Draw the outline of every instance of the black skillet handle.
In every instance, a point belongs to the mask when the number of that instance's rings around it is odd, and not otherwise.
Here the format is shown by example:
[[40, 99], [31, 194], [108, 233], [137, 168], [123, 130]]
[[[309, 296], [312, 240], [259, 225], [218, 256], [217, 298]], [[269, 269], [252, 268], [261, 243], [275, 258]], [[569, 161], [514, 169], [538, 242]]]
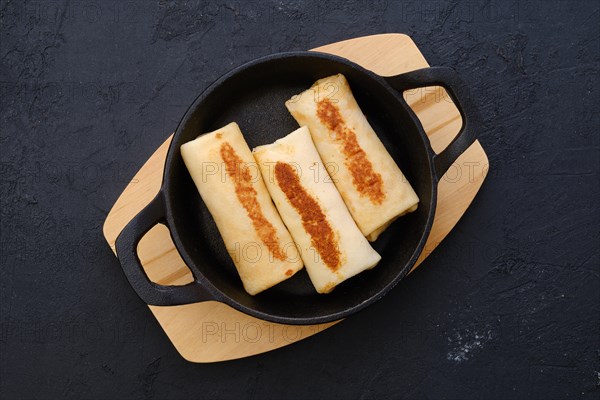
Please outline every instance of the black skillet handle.
[[141, 299], [149, 305], [164, 306], [170, 306], [200, 302], [213, 299], [206, 289], [196, 280], [185, 285], [177, 286], [168, 286], [157, 284], [151, 281], [144, 271], [137, 253], [137, 246], [141, 238], [154, 226], [160, 222], [164, 222], [165, 216], [164, 198], [161, 191], [157, 196], [127, 224], [116, 240], [116, 252], [125, 274], [130, 284]]
[[461, 129], [452, 142], [442, 151], [434, 157], [435, 173], [439, 180], [461, 154], [469, 148], [475, 141], [478, 133], [483, 127], [478, 111], [474, 105], [467, 87], [459, 77], [455, 70], [447, 67], [432, 67], [413, 71], [399, 75], [385, 78], [394, 89], [403, 92], [407, 90], [431, 86], [441, 86], [445, 88], [459, 111], [463, 122]]

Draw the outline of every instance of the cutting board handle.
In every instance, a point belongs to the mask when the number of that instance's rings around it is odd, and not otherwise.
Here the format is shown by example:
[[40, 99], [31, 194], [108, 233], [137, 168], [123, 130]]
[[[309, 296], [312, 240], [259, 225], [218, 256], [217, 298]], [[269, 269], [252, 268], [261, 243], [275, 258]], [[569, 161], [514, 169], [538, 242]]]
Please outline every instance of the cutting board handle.
[[462, 80], [454, 69], [446, 67], [429, 67], [398, 75], [384, 78], [393, 88], [401, 92], [414, 89], [432, 86], [441, 86], [445, 88], [460, 113], [463, 123], [459, 132], [452, 142], [442, 151], [434, 157], [435, 171], [438, 181], [458, 158], [463, 153], [475, 142], [478, 132], [483, 128], [479, 113], [472, 100], [468, 87]]
[[161, 222], [166, 224], [165, 217], [164, 195], [160, 191], [157, 196], [128, 223], [116, 240], [116, 253], [127, 279], [140, 298], [149, 305], [168, 306], [195, 303], [215, 299], [194, 277], [194, 281], [185, 285], [175, 286], [160, 285], [151, 281], [145, 272], [137, 252], [137, 247], [140, 240], [152, 227]]

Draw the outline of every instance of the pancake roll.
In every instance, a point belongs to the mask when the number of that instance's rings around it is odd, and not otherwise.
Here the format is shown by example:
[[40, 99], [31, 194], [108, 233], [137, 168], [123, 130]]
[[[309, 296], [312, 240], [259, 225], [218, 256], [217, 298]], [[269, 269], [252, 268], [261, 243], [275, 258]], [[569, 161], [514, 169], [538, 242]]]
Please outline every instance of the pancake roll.
[[[337, 188], [356, 223], [368, 240], [373, 241], [398, 217], [417, 209], [419, 199], [412, 187], [371, 126], [356, 101], [344, 75], [338, 74], [318, 80], [311, 88], [287, 101], [286, 106], [299, 125], [308, 127], [320, 156], [330, 172]], [[399, 126], [398, 136], [403, 134]]]
[[227, 250], [231, 256], [245, 289], [249, 294], [254, 295], [271, 287], [289, 278], [302, 268], [303, 264], [296, 246], [272, 202], [257, 165], [237, 123], [231, 123], [213, 132], [204, 134], [181, 146], [182, 157], [201, 197], [215, 221]]
[[375, 266], [381, 258], [365, 238], [354, 221], [325, 168], [314, 145], [308, 127], [302, 127], [285, 137], [267, 145], [256, 147], [253, 152], [271, 196], [292, 237], [298, 246], [309, 276], [318, 293], [328, 293], [345, 280]]

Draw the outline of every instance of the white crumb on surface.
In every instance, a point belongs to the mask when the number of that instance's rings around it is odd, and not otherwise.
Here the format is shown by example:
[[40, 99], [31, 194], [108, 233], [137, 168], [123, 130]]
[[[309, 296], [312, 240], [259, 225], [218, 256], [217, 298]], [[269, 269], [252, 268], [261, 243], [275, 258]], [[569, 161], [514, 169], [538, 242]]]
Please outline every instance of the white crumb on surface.
[[447, 355], [447, 360], [459, 363], [468, 360], [477, 350], [482, 349], [485, 343], [492, 339], [492, 334], [491, 330], [481, 333], [467, 330], [462, 333], [455, 330], [454, 336], [448, 337], [448, 342], [450, 349]]

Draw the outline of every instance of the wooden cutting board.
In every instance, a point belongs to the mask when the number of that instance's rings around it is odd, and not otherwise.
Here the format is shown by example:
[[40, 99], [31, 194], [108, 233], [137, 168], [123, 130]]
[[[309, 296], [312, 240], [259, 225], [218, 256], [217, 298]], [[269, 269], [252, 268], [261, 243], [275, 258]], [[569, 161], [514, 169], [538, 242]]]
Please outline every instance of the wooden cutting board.
[[[215, 362], [251, 356], [291, 344], [320, 332], [339, 322], [306, 326], [283, 325], [260, 320], [242, 313], [222, 303], [212, 301], [201, 303], [169, 307], [148, 306], [175, 347], [186, 360], [193, 362]], [[467, 209], [482, 184], [488, 169], [488, 159], [479, 142], [475, 142], [457, 161], [449, 170], [439, 183], [437, 211], [429, 238], [415, 268], [424, 260], [447, 235]], [[347, 58], [382, 76], [394, 75], [429, 66], [427, 62], [411, 38], [402, 34], [383, 34], [352, 39], [323, 46], [312, 50], [334, 54]], [[165, 157], [171, 139], [171, 135], [154, 153], [130, 182], [109, 213], [103, 228], [105, 238], [115, 252], [115, 239], [125, 226], [157, 193], [161, 184]], [[460, 115], [447, 94], [441, 87], [414, 90], [406, 93], [405, 97], [420, 119], [436, 152], [442, 151], [458, 132], [462, 123]], [[164, 225], [157, 225], [143, 237], [138, 247], [138, 254], [150, 279], [164, 285], [179, 285], [187, 283], [193, 279], [189, 270], [179, 256]]]

